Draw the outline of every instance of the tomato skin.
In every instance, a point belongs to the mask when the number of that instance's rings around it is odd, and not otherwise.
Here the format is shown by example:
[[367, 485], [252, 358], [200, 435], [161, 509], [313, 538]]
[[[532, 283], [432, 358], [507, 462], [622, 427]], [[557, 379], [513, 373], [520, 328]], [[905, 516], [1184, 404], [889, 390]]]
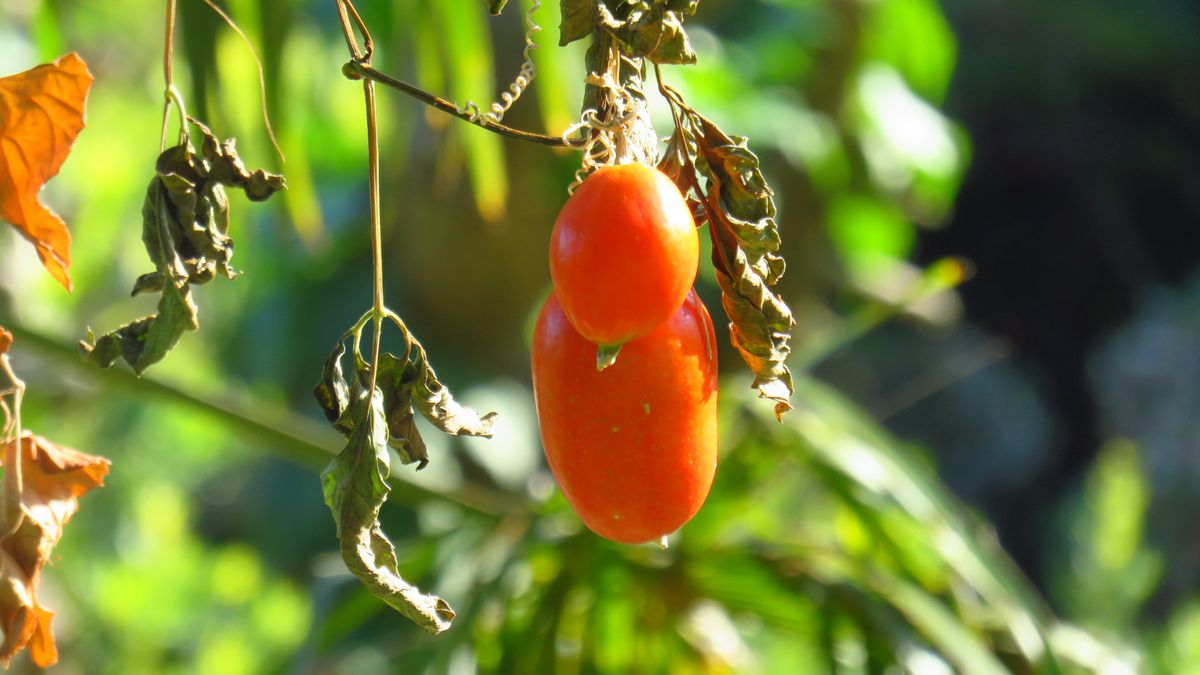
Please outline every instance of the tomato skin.
[[676, 185], [658, 169], [638, 164], [602, 167], [588, 177], [566, 203], [555, 221], [550, 247], [550, 271], [555, 291], [571, 323], [585, 338], [599, 345], [619, 345], [646, 334], [674, 315], [683, 302], [696, 278], [699, 256], [699, 239], [690, 209]]
[[554, 293], [545, 302], [535, 328], [532, 356], [533, 383], [542, 441], [549, 464], [561, 490], [586, 525], [597, 534], [620, 543], [639, 543], [656, 540], [680, 528], [700, 509], [711, 487], [717, 460], [717, 363], [715, 333], [707, 311], [693, 291], [675, 315], [645, 336], [626, 344], [615, 364], [599, 373], [594, 366], [595, 347], [572, 327]]

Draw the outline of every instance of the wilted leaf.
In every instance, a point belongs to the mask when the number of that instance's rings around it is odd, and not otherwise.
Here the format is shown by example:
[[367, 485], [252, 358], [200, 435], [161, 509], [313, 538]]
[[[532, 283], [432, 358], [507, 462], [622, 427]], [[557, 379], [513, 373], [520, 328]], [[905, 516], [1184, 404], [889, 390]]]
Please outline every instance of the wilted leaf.
[[757, 157], [746, 148], [746, 138], [729, 138], [709, 120], [699, 117], [700, 128], [696, 137], [698, 150], [703, 160], [698, 164], [708, 181], [704, 200], [714, 241], [713, 261], [722, 290], [722, 303], [731, 321], [731, 338], [746, 362], [755, 372], [754, 385], [761, 396], [774, 400], [777, 418], [791, 408], [789, 401], [793, 387], [786, 360], [790, 352], [790, 332], [795, 323], [789, 307], [769, 287], [777, 282], [784, 272], [784, 260], [777, 254], [780, 244], [773, 194], [761, 173]]
[[[401, 358], [387, 352], [379, 355], [375, 387], [371, 389], [371, 369], [359, 352], [358, 342], [362, 324], [342, 337], [326, 361], [321, 378], [313, 394], [333, 427], [348, 437], [348, 444], [322, 474], [323, 493], [334, 516], [344, 561], [370, 592], [434, 634], [447, 629], [455, 613], [443, 599], [423, 593], [400, 578], [394, 548], [382, 531], [378, 521], [379, 511], [388, 493], [389, 457], [387, 446], [393, 447], [404, 463], [418, 462], [418, 470], [429, 462], [426, 447], [414, 422], [417, 409], [445, 433], [490, 436], [494, 413], [482, 416], [456, 403], [429, 366], [424, 349], [394, 315], [390, 315], [404, 334], [407, 349]], [[347, 339], [353, 339], [353, 371], [349, 379], [343, 372], [341, 364]]]
[[37, 597], [41, 571], [62, 534], [64, 526], [78, 509], [78, 498], [90, 490], [101, 486], [110, 466], [109, 460], [58, 446], [38, 436], [26, 433], [20, 439], [9, 441], [4, 448], [4, 458], [20, 456], [22, 476], [21, 507], [22, 520], [14, 532], [0, 541], [0, 622], [6, 636], [0, 650], [0, 662], [7, 666], [12, 657], [28, 646], [32, 660], [38, 667], [47, 667], [57, 662], [57, 651], [51, 628], [52, 612], [41, 607]]
[[387, 452], [388, 430], [384, 417], [382, 396], [377, 388], [368, 405], [363, 407], [364, 419], [359, 420], [344, 450], [334, 458], [321, 476], [324, 498], [334, 517], [343, 558], [350, 571], [375, 595], [419, 625], [436, 634], [449, 628], [454, 612], [443, 598], [423, 593], [400, 576], [394, 547], [382, 531], [378, 521], [380, 509], [390, 490], [386, 482], [390, 471]]
[[0, 355], [4, 354], [9, 349], [13, 342], [13, 338], [12, 334], [2, 327], [0, 327]]
[[449, 391], [437, 378], [427, 359], [424, 349], [418, 344], [414, 343], [415, 358], [413, 360], [416, 376], [412, 384], [413, 405], [430, 422], [447, 434], [490, 437], [496, 413], [492, 412], [482, 416], [473, 410], [461, 405], [455, 401]]
[[694, 12], [697, 2], [683, 3], [664, 0], [619, 3], [614, 11], [603, 2], [594, 3], [596, 22], [627, 45], [633, 56], [646, 58], [653, 62], [661, 64], [693, 64], [696, 60], [696, 55], [683, 29], [681, 12], [675, 11], [673, 7], [681, 7], [689, 13]]
[[327, 358], [322, 377], [313, 392], [327, 419], [331, 423], [336, 423], [342, 416], [349, 405], [349, 389], [342, 371], [341, 360], [345, 352], [344, 344], [340, 340], [331, 355]]
[[560, 0], [561, 23], [559, 28], [560, 34], [559, 46], [564, 46], [591, 34], [595, 26], [595, 16], [594, 7], [596, 0]]
[[63, 220], [39, 201], [38, 193], [46, 182], [57, 173], [69, 153], [74, 140], [85, 125], [86, 98], [93, 79], [84, 61], [78, 54], [70, 53], [49, 64], [40, 65], [22, 73], [0, 79], [0, 216], [14, 225], [23, 236], [35, 245], [39, 257], [50, 274], [69, 291], [72, 287], [68, 272], [70, 261], [70, 234]]
[[238, 157], [232, 139], [221, 144], [205, 125], [192, 121], [204, 138], [198, 154], [189, 141], [163, 151], [156, 163], [156, 174], [148, 186], [142, 209], [142, 238], [148, 256], [156, 269], [135, 279], [132, 294], [162, 292], [157, 314], [131, 322], [96, 340], [92, 335], [78, 345], [83, 359], [105, 369], [122, 357], [139, 373], [163, 359], [186, 331], [199, 329], [197, 310], [190, 293], [191, 285], [204, 285], [219, 275], [233, 280], [238, 274], [229, 264], [233, 254], [233, 241], [228, 235], [229, 217], [226, 187], [241, 188], [251, 200], [260, 201], [285, 188], [284, 177], [259, 170], [250, 173]]
[[182, 289], [170, 284], [164, 291], [158, 305], [158, 314], [138, 319], [96, 339], [90, 332], [85, 340], [78, 342], [78, 350], [83, 360], [101, 368], [108, 368], [119, 358], [123, 358], [139, 375], [151, 365], [160, 361], [177, 343], [184, 332], [198, 329], [197, 309], [191, 298], [190, 289], [185, 281]]
[[[415, 412], [419, 412], [438, 428], [447, 434], [490, 437], [496, 412], [483, 415], [457, 403], [429, 365], [424, 348], [410, 335], [411, 348], [404, 359], [387, 352], [380, 354], [376, 389], [382, 397], [384, 416], [390, 444], [405, 464], [418, 463], [418, 470], [424, 468], [429, 462], [425, 444], [415, 424]], [[353, 401], [365, 400], [370, 380], [369, 364], [357, 362], [353, 381], [348, 381], [341, 368], [341, 360], [346, 351], [340, 340], [326, 362], [322, 376], [313, 393], [326, 416], [336, 429], [347, 435], [354, 433], [362, 412], [354, 408]]]
[[[762, 175], [757, 157], [746, 147], [746, 139], [726, 136], [715, 124], [689, 109], [676, 94], [671, 103], [678, 108], [685, 127], [677, 129], [659, 166], [678, 184], [685, 195], [694, 191], [700, 198], [704, 218], [708, 220], [713, 244], [712, 259], [722, 294], [722, 303], [730, 322], [731, 341], [755, 374], [753, 385], [762, 397], [774, 400], [777, 418], [789, 410], [793, 384], [786, 361], [790, 351], [790, 332], [795, 323], [789, 307], [769, 288], [778, 282], [785, 270], [784, 259], [778, 255], [780, 244], [773, 194]], [[707, 179], [702, 187], [697, 180], [697, 171]]]
[[390, 353], [382, 353], [379, 358], [379, 370], [377, 385], [383, 396], [383, 408], [389, 436], [389, 443], [396, 451], [404, 464], [417, 463], [417, 470], [423, 469], [429, 461], [426, 445], [416, 426], [412, 395], [414, 382], [420, 371], [420, 365], [399, 359]]

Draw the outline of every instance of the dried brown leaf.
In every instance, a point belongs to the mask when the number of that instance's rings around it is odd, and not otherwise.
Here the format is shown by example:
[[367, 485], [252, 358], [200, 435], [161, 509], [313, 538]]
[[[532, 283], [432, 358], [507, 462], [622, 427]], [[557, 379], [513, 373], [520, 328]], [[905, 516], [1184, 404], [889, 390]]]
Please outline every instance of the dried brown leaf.
[[13, 338], [12, 334], [2, 327], [0, 327], [0, 355], [6, 353], [13, 343]]
[[74, 140], [85, 125], [86, 98], [93, 79], [84, 61], [78, 54], [70, 53], [51, 63], [37, 66], [27, 71], [0, 79], [0, 217], [14, 225], [19, 232], [35, 246], [39, 257], [50, 274], [69, 291], [72, 287], [68, 272], [70, 264], [70, 235], [65, 222], [38, 199], [38, 193], [46, 182], [57, 173], [69, 153]]
[[0, 663], [6, 666], [19, 651], [28, 647], [33, 663], [40, 667], [47, 667], [57, 662], [57, 651], [51, 627], [52, 612], [40, 606], [37, 597], [42, 569], [62, 534], [65, 525], [78, 509], [78, 498], [90, 490], [101, 486], [110, 466], [110, 460], [59, 446], [39, 436], [28, 433], [5, 444], [3, 457], [13, 456], [19, 449], [22, 477], [20, 524], [9, 535], [0, 540], [0, 622], [5, 638], [0, 648]]

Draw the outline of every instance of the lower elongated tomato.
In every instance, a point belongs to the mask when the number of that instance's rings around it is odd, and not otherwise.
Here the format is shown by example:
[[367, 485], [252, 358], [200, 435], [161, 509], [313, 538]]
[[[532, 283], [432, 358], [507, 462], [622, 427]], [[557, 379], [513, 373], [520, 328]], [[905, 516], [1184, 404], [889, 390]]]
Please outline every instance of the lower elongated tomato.
[[595, 366], [595, 346], [578, 333], [567, 318], [553, 293], [543, 306], [536, 325], [532, 351], [532, 372], [541, 435], [549, 465], [563, 493], [587, 526], [602, 537], [628, 544], [655, 540], [680, 528], [699, 510], [711, 487], [717, 460], [717, 360], [712, 318], [693, 291], [675, 315], [645, 336], [625, 344], [615, 365], [598, 372]]

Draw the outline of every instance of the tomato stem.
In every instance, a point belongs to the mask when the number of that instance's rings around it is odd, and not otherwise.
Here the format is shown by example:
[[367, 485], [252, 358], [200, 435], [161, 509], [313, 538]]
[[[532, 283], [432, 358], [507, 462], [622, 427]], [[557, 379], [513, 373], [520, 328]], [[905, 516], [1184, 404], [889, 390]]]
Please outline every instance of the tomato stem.
[[622, 345], [619, 344], [615, 345], [597, 345], [597, 358], [596, 363], [597, 371], [602, 371], [611, 366], [615, 363], [621, 349]]

